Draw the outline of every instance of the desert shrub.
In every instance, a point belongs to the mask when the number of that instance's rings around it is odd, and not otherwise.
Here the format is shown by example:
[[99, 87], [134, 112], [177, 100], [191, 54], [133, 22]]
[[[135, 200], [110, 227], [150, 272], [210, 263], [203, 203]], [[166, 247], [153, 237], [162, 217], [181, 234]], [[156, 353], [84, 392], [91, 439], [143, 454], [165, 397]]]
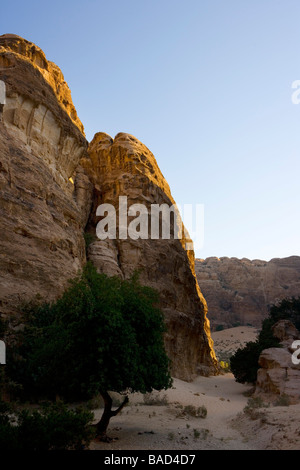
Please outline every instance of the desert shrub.
[[145, 395], [144, 393], [143, 400], [144, 404], [150, 406], [164, 406], [168, 404], [168, 398], [166, 394], [161, 395], [157, 393], [146, 393]]
[[258, 361], [261, 351], [263, 350], [257, 341], [255, 342], [248, 342], [244, 348], [239, 348], [235, 353], [230, 359], [230, 366], [231, 370], [234, 375], [237, 382], [244, 383], [253, 383], [256, 381], [258, 366]]
[[88, 445], [93, 435], [92, 429], [89, 424], [93, 418], [93, 414], [87, 411], [76, 408], [75, 410], [67, 408], [65, 404], [46, 404], [39, 409], [28, 409], [16, 410], [12, 407], [2, 402], [0, 405], [0, 450], [82, 450], [84, 446]]
[[202, 440], [206, 440], [210, 433], [211, 432], [207, 429], [203, 429], [197, 430], [199, 429], [193, 429], [193, 435], [194, 439], [198, 439], [200, 438]]
[[178, 416], [190, 416], [200, 418], [206, 418], [207, 414], [207, 409], [204, 405], [197, 407], [193, 405], [187, 405], [182, 408], [183, 409], [179, 412]]
[[290, 401], [290, 397], [288, 395], [284, 394], [280, 395], [274, 404], [274, 406], [289, 406], [291, 402]]
[[244, 409], [244, 413], [253, 420], [261, 419], [259, 420], [264, 421], [266, 416], [265, 412], [261, 411], [261, 408], [265, 408], [269, 406], [269, 404], [264, 403], [261, 397], [253, 397], [255, 398], [250, 398], [248, 399], [246, 407]]

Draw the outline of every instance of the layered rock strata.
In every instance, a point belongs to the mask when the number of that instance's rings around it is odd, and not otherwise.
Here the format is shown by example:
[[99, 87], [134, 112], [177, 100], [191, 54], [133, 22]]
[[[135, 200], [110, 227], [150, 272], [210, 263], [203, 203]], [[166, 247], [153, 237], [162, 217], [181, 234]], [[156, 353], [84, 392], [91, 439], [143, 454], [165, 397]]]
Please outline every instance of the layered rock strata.
[[83, 127], [76, 115], [69, 90], [58, 67], [47, 61], [42, 51], [35, 45], [14, 35], [0, 36], [0, 80], [5, 83], [6, 92], [5, 103], [2, 107], [0, 126], [0, 271], [1, 281], [0, 286], [1, 312], [9, 312], [20, 301], [27, 300], [37, 294], [48, 299], [57, 297], [65, 287], [67, 280], [75, 275], [86, 261], [83, 231], [87, 219], [91, 202], [91, 186], [87, 177], [80, 168], [79, 163], [87, 148], [87, 141], [82, 133]]

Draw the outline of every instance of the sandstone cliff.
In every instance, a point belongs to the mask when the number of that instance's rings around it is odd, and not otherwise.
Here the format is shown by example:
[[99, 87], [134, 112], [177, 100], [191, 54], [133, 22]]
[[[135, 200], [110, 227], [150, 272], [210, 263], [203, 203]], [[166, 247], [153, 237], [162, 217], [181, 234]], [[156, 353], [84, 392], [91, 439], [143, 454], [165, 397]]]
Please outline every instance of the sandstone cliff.
[[[180, 371], [180, 377], [189, 380], [198, 373], [215, 373], [216, 360], [210, 335], [210, 326], [207, 317], [207, 307], [195, 277], [193, 251], [185, 251], [187, 239], [168, 239], [150, 239], [150, 233], [147, 239], [135, 239], [95, 240], [89, 247], [89, 256], [99, 271], [112, 275], [118, 275], [127, 278], [136, 270], [140, 271], [140, 281], [159, 290], [161, 299], [161, 306], [164, 312], [167, 326], [166, 347], [173, 364], [173, 375]], [[97, 221], [96, 210], [98, 205], [105, 202], [119, 209], [119, 196], [127, 196], [127, 207], [139, 203], [148, 209], [149, 219], [149, 233], [151, 224], [150, 217], [152, 204], [166, 204], [170, 206], [175, 204], [168, 185], [161, 172], [153, 155], [148, 148], [131, 135], [120, 133], [113, 139], [105, 133], [97, 133], [89, 147], [89, 159], [83, 159], [82, 164], [94, 183], [94, 202], [87, 230], [95, 234]], [[173, 236], [178, 228], [173, 222]]]
[[58, 67], [48, 62], [40, 49], [28, 41], [13, 35], [0, 36], [0, 80], [4, 81], [6, 86], [6, 102], [2, 110], [0, 122], [0, 255], [1, 283], [0, 287], [1, 311], [6, 313], [14, 308], [18, 302], [31, 298], [37, 293], [48, 299], [54, 298], [61, 293], [68, 279], [74, 276], [85, 262], [85, 248], [83, 232], [89, 210], [89, 191], [91, 197], [91, 187], [88, 178], [80, 171], [79, 162], [87, 149], [87, 142], [82, 132], [83, 127], [76, 115], [69, 90]]
[[268, 314], [268, 308], [278, 300], [288, 297], [300, 296], [300, 257], [293, 256], [288, 258], [277, 258], [270, 261], [253, 260], [232, 258], [208, 258], [204, 260], [196, 259], [195, 266], [197, 278], [203, 294], [207, 301], [212, 329], [215, 329], [219, 324], [227, 328], [239, 324], [260, 327], [262, 321]]
[[42, 50], [33, 44], [15, 35], [0, 36], [0, 79], [6, 84], [6, 103], [0, 106], [0, 313], [8, 315], [21, 302], [32, 298], [37, 294], [48, 300], [57, 298], [66, 286], [68, 279], [74, 276], [87, 260], [84, 236], [85, 226], [95, 240], [89, 246], [89, 256], [99, 271], [128, 278], [136, 268], [141, 269], [141, 281], [159, 290], [167, 324], [166, 347], [173, 364], [172, 372], [175, 377], [189, 380], [198, 373], [216, 373], [216, 364], [207, 316], [207, 307], [195, 277], [193, 252], [184, 250], [187, 240], [150, 240], [146, 239], [108, 240], [96, 240], [95, 231], [97, 223], [96, 208], [103, 202], [117, 205], [118, 196], [128, 196], [128, 205], [138, 202], [148, 206], [152, 203], [174, 204], [170, 190], [151, 152], [133, 137], [126, 134], [119, 134], [114, 140], [102, 133], [97, 134], [88, 148], [82, 125], [72, 102], [70, 91], [59, 68], [47, 60]]

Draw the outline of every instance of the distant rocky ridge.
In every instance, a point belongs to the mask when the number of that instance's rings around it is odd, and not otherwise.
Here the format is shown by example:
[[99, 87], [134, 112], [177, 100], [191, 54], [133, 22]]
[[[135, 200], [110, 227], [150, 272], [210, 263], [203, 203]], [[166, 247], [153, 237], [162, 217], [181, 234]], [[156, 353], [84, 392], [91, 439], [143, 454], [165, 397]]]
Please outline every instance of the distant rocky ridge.
[[[94, 237], [97, 222], [96, 211], [98, 204], [110, 202], [116, 206], [120, 195], [128, 196], [128, 203], [139, 202], [148, 206], [152, 203], [174, 203], [170, 190], [151, 152], [133, 136], [121, 133], [114, 138], [98, 132], [89, 146], [72, 101], [70, 91], [59, 68], [47, 60], [42, 50], [30, 42], [14, 35], [0, 36], [0, 79], [6, 84], [6, 104], [0, 108], [0, 313], [8, 316], [22, 301], [31, 299], [37, 294], [48, 300], [56, 299], [66, 287], [68, 279], [74, 277], [87, 261], [84, 236], [87, 231]], [[207, 315], [207, 306], [196, 279], [193, 252], [184, 250], [185, 240], [114, 240], [102, 241], [95, 239], [89, 246], [88, 257], [101, 272], [127, 278], [137, 269], [141, 271], [141, 281], [159, 290], [168, 330], [165, 336], [166, 349], [172, 362], [172, 375], [188, 381], [198, 374], [217, 373], [217, 367]]]
[[249, 325], [259, 328], [263, 319], [268, 315], [269, 307], [284, 297], [300, 296], [300, 256], [293, 256], [285, 258], [276, 258], [269, 261], [242, 259], [222, 257], [222, 258], [211, 257], [204, 260], [200, 259], [195, 259], [195, 268], [198, 281], [207, 302], [212, 331], [221, 326], [227, 328], [239, 325]]

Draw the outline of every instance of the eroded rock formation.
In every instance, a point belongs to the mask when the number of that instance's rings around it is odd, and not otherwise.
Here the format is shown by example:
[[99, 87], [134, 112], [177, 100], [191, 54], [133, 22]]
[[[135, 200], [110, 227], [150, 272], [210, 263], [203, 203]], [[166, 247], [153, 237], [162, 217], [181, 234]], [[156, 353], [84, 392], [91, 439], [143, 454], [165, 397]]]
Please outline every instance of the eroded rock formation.
[[300, 364], [294, 363], [299, 361], [293, 361], [293, 355], [296, 350], [292, 347], [295, 340], [300, 340], [300, 333], [290, 321], [286, 320], [281, 320], [273, 326], [273, 335], [279, 339], [281, 348], [270, 348], [263, 351], [259, 358], [259, 365], [262, 367], [258, 370], [257, 377], [257, 382], [254, 396], [258, 396], [264, 399], [272, 402], [276, 401], [280, 403], [279, 398], [284, 399], [289, 401], [284, 404], [288, 403], [293, 404], [300, 403]]
[[237, 324], [254, 326], [259, 328], [263, 319], [268, 315], [269, 306], [286, 297], [300, 296], [300, 256], [292, 256], [287, 258], [277, 258], [269, 261], [229, 258], [225, 257], [219, 258], [212, 257], [204, 260], [196, 259], [195, 264], [197, 278], [208, 306], [212, 330], [221, 325], [226, 328], [236, 326]]
[[[179, 371], [182, 378], [189, 380], [198, 373], [215, 373], [215, 359], [207, 316], [207, 307], [195, 277], [193, 251], [185, 250], [186, 244], [189, 240], [183, 237], [181, 240], [172, 238], [178, 227], [171, 222], [171, 239], [150, 239], [151, 211], [152, 204], [165, 204], [169, 206], [175, 205], [168, 185], [161, 172], [153, 155], [148, 148], [131, 135], [120, 133], [113, 139], [105, 133], [97, 133], [89, 147], [89, 159], [83, 160], [82, 164], [94, 183], [94, 203], [87, 230], [95, 234], [97, 222], [96, 209], [101, 203], [107, 203], [119, 210], [119, 196], [126, 196], [128, 209], [134, 204], [141, 204], [148, 209], [148, 222], [149, 230], [147, 239], [134, 239], [130, 238], [100, 241], [96, 239], [89, 247], [89, 256], [99, 271], [112, 275], [119, 275], [125, 278], [130, 277], [135, 270], [139, 270], [141, 282], [159, 290], [161, 299], [161, 306], [164, 312], [167, 324], [166, 347], [173, 364], [174, 375]], [[117, 217], [117, 229], [121, 228]]]
[[91, 195], [91, 184], [78, 165], [87, 148], [87, 141], [82, 133], [83, 127], [76, 115], [69, 90], [58, 67], [47, 61], [42, 51], [35, 45], [15, 35], [0, 36], [0, 78], [6, 85], [6, 101], [3, 107], [0, 124], [0, 223], [1, 311], [6, 313], [15, 307], [19, 301], [27, 300], [37, 294], [49, 299], [57, 297], [65, 287], [67, 280], [75, 275], [85, 262], [85, 246], [83, 236], [83, 229], [87, 220]]
[[0, 79], [6, 84], [6, 102], [0, 108], [0, 313], [8, 314], [22, 301], [31, 299], [37, 294], [48, 300], [57, 298], [65, 287], [68, 279], [75, 276], [86, 261], [84, 233], [88, 221], [88, 230], [95, 239], [89, 248], [89, 256], [99, 271], [128, 278], [136, 269], [141, 270], [141, 281], [159, 290], [167, 324], [166, 344], [174, 376], [189, 380], [199, 373], [216, 373], [216, 364], [207, 316], [207, 307], [195, 277], [193, 252], [184, 250], [187, 238], [171, 240], [130, 239], [99, 240], [95, 238], [97, 221], [96, 209], [101, 202], [117, 205], [119, 196], [126, 196], [128, 205], [139, 202], [149, 208], [152, 203], [174, 204], [169, 188], [151, 152], [135, 138], [126, 134], [118, 134], [114, 140], [102, 133], [96, 134], [89, 148], [71, 98], [70, 91], [59, 68], [47, 60], [43, 52], [37, 46], [15, 35], [0, 36]]

